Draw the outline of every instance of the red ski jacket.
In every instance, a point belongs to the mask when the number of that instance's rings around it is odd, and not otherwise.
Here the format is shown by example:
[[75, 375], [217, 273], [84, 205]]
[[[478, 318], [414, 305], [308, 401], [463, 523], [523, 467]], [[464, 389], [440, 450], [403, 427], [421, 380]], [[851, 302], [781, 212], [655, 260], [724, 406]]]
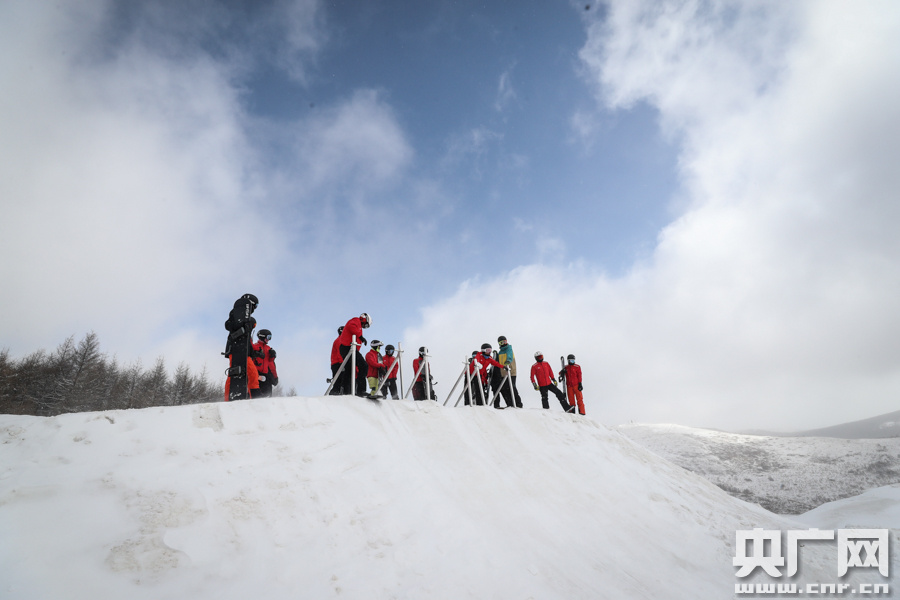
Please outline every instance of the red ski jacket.
[[582, 383], [582, 374], [581, 367], [575, 363], [567, 366], [561, 371], [561, 377], [564, 376], [567, 387], [577, 387], [578, 383]]
[[531, 369], [530, 376], [531, 381], [534, 385], [535, 381], [540, 387], [551, 385], [554, 379], [554, 375], [553, 370], [548, 363], [543, 361], [534, 363]]
[[359, 342], [363, 332], [360, 319], [359, 317], [354, 317], [347, 322], [339, 338], [341, 346], [350, 346], [352, 342], [352, 338], [355, 334], [357, 342]]
[[341, 363], [343, 359], [340, 353], [340, 343], [341, 339], [340, 336], [334, 340], [331, 353], [331, 364], [337, 364]]
[[479, 375], [482, 383], [485, 383], [487, 379], [487, 366], [491, 365], [499, 368], [503, 366], [491, 357], [486, 355], [483, 352], [479, 352], [470, 363], [469, 368], [470, 375], [475, 370], [475, 360], [481, 365], [481, 369], [479, 371]]
[[271, 374], [272, 378], [277, 378], [277, 372], [274, 360], [270, 355], [271, 346], [261, 340], [253, 344], [253, 348], [259, 353], [262, 353], [262, 358], [255, 358], [254, 361], [257, 367], [259, 374], [267, 375]]
[[397, 379], [399, 372], [399, 364], [392, 372], [391, 369], [397, 359], [395, 356], [383, 356], [383, 363], [387, 373], [386, 379]]
[[[423, 357], [420, 356], [413, 360], [413, 370], [414, 374], [418, 371]], [[422, 373], [420, 373], [416, 381], [420, 381], [425, 382], [426, 371], [430, 372], [430, 364], [427, 368], [423, 368]]]
[[366, 362], [368, 366], [367, 377], [379, 377], [379, 369], [384, 367], [380, 354], [374, 350], [370, 350], [365, 357]]

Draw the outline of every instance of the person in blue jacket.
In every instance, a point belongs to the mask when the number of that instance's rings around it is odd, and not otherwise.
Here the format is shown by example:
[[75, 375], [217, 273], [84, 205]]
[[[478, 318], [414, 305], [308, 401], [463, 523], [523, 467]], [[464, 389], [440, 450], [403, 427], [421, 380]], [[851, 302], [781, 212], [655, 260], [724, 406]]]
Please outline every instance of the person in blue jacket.
[[501, 335], [498, 339], [499, 348], [498, 353], [498, 362], [502, 365], [508, 368], [516, 407], [521, 408], [523, 407], [521, 398], [516, 387], [516, 378], [517, 374], [515, 357], [512, 346], [508, 342], [506, 337]]

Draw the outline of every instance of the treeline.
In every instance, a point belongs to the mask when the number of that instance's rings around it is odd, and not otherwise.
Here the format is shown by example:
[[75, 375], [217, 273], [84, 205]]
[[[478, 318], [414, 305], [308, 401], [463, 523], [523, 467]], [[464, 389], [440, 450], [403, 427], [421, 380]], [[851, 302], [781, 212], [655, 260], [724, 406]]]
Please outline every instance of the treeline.
[[140, 362], [129, 365], [120, 365], [115, 358], [111, 359], [101, 352], [98, 336], [92, 331], [76, 344], [72, 335], [52, 352], [37, 351], [19, 360], [11, 358], [7, 349], [0, 351], [0, 413], [52, 416], [64, 413], [191, 404], [223, 400], [223, 381], [211, 382], [205, 369], [199, 374], [194, 374], [184, 362], [175, 369], [174, 377], [169, 377], [163, 357], [158, 358], [151, 369], [145, 371]]

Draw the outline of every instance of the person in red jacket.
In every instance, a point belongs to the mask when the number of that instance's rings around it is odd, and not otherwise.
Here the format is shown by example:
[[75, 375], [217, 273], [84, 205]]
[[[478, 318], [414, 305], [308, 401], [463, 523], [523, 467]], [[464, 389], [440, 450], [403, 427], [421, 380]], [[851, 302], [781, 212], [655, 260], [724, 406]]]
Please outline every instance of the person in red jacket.
[[534, 354], [536, 361], [532, 367], [530, 377], [535, 389], [540, 391], [542, 405], [544, 409], [549, 409], [548, 395], [548, 391], [552, 391], [557, 397], [562, 407], [565, 412], [574, 412], [574, 407], [568, 404], [564, 394], [557, 386], [553, 371], [549, 364], [545, 362], [542, 352], [539, 351]]
[[[482, 405], [482, 398], [488, 400], [490, 389], [488, 385], [487, 372], [488, 366], [492, 366], [502, 370], [506, 368], [502, 365], [491, 356], [492, 348], [490, 344], [486, 343], [481, 346], [481, 352], [473, 352], [473, 356], [469, 363], [469, 372], [470, 378], [477, 369], [479, 375], [475, 382], [468, 388], [469, 392], [466, 394], [465, 405], [472, 404], [468, 394], [471, 394], [475, 404]], [[482, 391], [480, 394], [474, 386], [480, 384]]]
[[271, 397], [273, 392], [272, 388], [278, 384], [277, 370], [275, 365], [276, 351], [267, 344], [272, 338], [271, 330], [265, 329], [261, 329], [258, 333], [258, 341], [253, 346], [254, 361], [259, 375], [259, 387], [256, 393], [251, 393], [251, 397], [255, 398], [260, 397]]
[[[413, 385], [412, 391], [414, 400], [419, 401], [425, 401], [428, 397], [427, 387], [431, 387], [431, 393], [430, 395], [432, 400], [437, 400], [430, 371], [430, 365], [427, 360], [427, 348], [423, 346], [419, 348], [418, 357], [413, 360], [413, 370], [414, 374], [419, 373]], [[424, 360], [426, 365], [422, 367], [421, 374], [419, 371], [421, 365]], [[430, 385], [426, 387], [426, 380]]]
[[579, 415], [585, 415], [585, 409], [583, 399], [582, 371], [580, 366], [575, 361], [575, 357], [572, 353], [567, 356], [567, 365], [563, 368], [559, 374], [559, 379], [566, 383], [568, 401], [573, 407], [577, 404]]
[[[363, 313], [358, 317], [349, 319], [339, 337], [339, 350], [342, 361], [351, 350], [352, 340], [355, 335], [358, 344], [367, 344], [366, 338], [362, 336], [362, 330], [371, 326], [372, 319], [367, 313]], [[366, 370], [365, 359], [356, 347], [356, 353], [356, 395], [365, 396], [366, 381], [365, 376]], [[355, 390], [351, 390], [351, 377], [349, 361], [341, 374], [336, 386], [343, 390], [343, 394], [353, 394]]]
[[383, 358], [383, 362], [385, 369], [385, 378], [382, 390], [382, 397], [386, 398], [389, 391], [393, 400], [399, 399], [397, 384], [397, 378], [399, 374], [399, 364], [395, 365], [397, 358], [394, 354], [395, 350], [395, 346], [388, 344], [385, 348], [385, 355]]
[[370, 346], [370, 350], [365, 357], [365, 361], [367, 365], [367, 371], [366, 375], [370, 390], [368, 398], [373, 399], [377, 399], [376, 392], [380, 382], [380, 377], [385, 367], [380, 351], [383, 344], [378, 340], [373, 340]]
[[[338, 336], [333, 342], [331, 354], [331, 362], [332, 380], [334, 379], [343, 359], [340, 352], [340, 346], [341, 336], [344, 326], [340, 326], [337, 330]], [[338, 386], [343, 382], [337, 381], [332, 387], [330, 395], [341, 395], [345, 394], [343, 388]]]

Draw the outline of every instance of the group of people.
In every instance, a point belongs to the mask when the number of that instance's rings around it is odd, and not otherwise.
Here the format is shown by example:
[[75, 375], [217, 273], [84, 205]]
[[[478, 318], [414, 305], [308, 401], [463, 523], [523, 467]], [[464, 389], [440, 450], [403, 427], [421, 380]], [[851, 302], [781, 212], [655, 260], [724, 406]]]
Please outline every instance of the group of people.
[[[338, 334], [332, 345], [331, 358], [331, 369], [332, 373], [330, 395], [354, 395], [372, 398], [387, 398], [389, 393], [392, 399], [400, 399], [400, 391], [397, 384], [400, 364], [393, 345], [384, 345], [380, 340], [374, 339], [369, 344], [362, 332], [371, 326], [372, 318], [365, 312], [358, 317], [352, 318], [337, 330]], [[421, 346], [418, 357], [412, 363], [417, 376], [412, 389], [414, 400], [424, 400], [429, 396], [427, 388], [431, 388], [431, 399], [436, 399], [433, 389], [433, 381], [428, 366], [422, 364], [427, 354], [427, 349]], [[368, 343], [370, 349], [364, 357], [360, 351], [360, 347]]]
[[[372, 398], [387, 398], [389, 393], [393, 399], [398, 399], [397, 381], [399, 365], [395, 347], [374, 339], [369, 345], [370, 349], [364, 357], [358, 348], [368, 343], [362, 332], [371, 326], [372, 319], [366, 312], [357, 317], [351, 318], [345, 325], [338, 328], [338, 336], [332, 344], [331, 363], [332, 377], [330, 395], [354, 395]], [[466, 405], [485, 405], [493, 395], [493, 407], [500, 409], [501, 398], [507, 407], [523, 408], [522, 400], [516, 385], [517, 375], [516, 359], [512, 346], [504, 335], [498, 338], [499, 351], [495, 352], [489, 343], [482, 344], [480, 351], [474, 351], [467, 365], [467, 381], [463, 392]], [[544, 361], [543, 352], [538, 351], [529, 376], [536, 391], [540, 392], [543, 409], [549, 409], [549, 392], [555, 393], [564, 411], [584, 414], [582, 371], [573, 354], [568, 355], [567, 361], [558, 374], [559, 381], [565, 382], [566, 393], [559, 389], [557, 379], [551, 366]], [[427, 347], [419, 347], [418, 355], [413, 362], [414, 381], [412, 391], [414, 400], [436, 399], [434, 382], [427, 359]], [[351, 390], [351, 371], [355, 362], [355, 389]], [[351, 351], [356, 353], [355, 361], [346, 360]]]
[[[337, 329], [338, 335], [332, 345], [330, 395], [354, 395], [372, 398], [400, 398], [397, 382], [400, 366], [396, 347], [374, 339], [369, 344], [362, 332], [371, 327], [373, 320], [366, 312], [359, 315]], [[246, 294], [236, 301], [225, 326], [229, 333], [225, 354], [231, 361], [225, 388], [225, 401], [246, 398], [270, 397], [278, 383], [275, 351], [269, 344], [273, 336], [269, 329], [259, 329], [256, 343], [251, 343], [257, 320], [251, 316], [259, 301], [253, 294]], [[523, 408], [522, 400], [516, 385], [517, 375], [516, 359], [512, 346], [504, 335], [498, 338], [499, 349], [495, 352], [489, 343], [482, 344], [480, 351], [474, 351], [464, 372], [468, 377], [463, 392], [466, 405], [485, 405], [493, 395], [493, 406], [499, 410], [501, 398], [509, 408]], [[549, 392], [555, 395], [564, 411], [584, 415], [582, 371], [571, 353], [556, 377], [552, 367], [544, 359], [543, 352], [537, 351], [530, 372], [530, 378], [535, 390], [539, 391], [543, 408], [549, 409]], [[412, 390], [414, 400], [437, 400], [429, 364], [427, 347], [422, 346], [413, 362], [414, 379]], [[364, 357], [359, 348], [367, 343], [370, 349]], [[558, 380], [565, 383], [566, 393], [559, 388]], [[241, 364], [241, 356], [246, 356], [246, 365]]]
[[252, 294], [246, 294], [237, 300], [224, 325], [229, 334], [224, 354], [229, 360], [228, 376], [225, 385], [225, 401], [249, 398], [272, 397], [273, 388], [278, 385], [278, 376], [275, 362], [276, 352], [269, 344], [273, 335], [269, 329], [260, 329], [257, 335], [257, 341], [252, 343], [252, 335], [258, 322], [251, 315], [259, 304], [257, 297]]
[[[493, 406], [499, 410], [501, 398], [507, 407], [522, 408], [522, 401], [516, 385], [517, 373], [515, 354], [505, 335], [498, 338], [499, 351], [495, 353], [489, 343], [482, 344], [480, 351], [474, 351], [468, 365], [469, 384], [465, 391], [465, 404], [483, 405], [493, 392]], [[565, 412], [577, 412], [584, 416], [583, 389], [581, 368], [575, 361], [574, 355], [568, 355], [567, 362], [558, 374], [559, 380], [566, 383], [567, 392], [563, 393], [559, 388], [552, 368], [544, 359], [543, 353], [539, 351], [534, 354], [535, 362], [530, 369], [530, 378], [535, 390], [539, 391], [543, 409], [549, 409], [549, 393], [553, 391]], [[472, 379], [477, 380], [477, 385], [472, 383]]]

